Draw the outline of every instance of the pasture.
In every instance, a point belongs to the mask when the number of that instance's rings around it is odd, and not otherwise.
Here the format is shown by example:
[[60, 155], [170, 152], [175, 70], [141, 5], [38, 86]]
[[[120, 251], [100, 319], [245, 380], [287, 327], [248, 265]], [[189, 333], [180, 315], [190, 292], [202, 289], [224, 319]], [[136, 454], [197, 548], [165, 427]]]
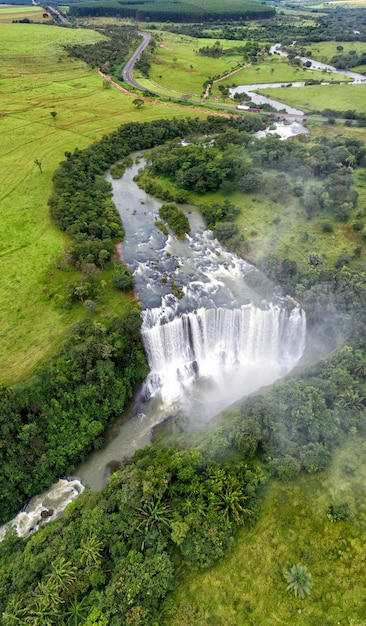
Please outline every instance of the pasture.
[[[1, 307], [0, 318], [0, 348], [2, 356], [0, 364], [0, 382], [13, 383], [29, 373], [39, 361], [58, 347], [70, 325], [83, 313], [77, 307], [69, 312], [56, 307], [49, 299], [48, 292], [52, 282], [71, 280], [67, 273], [58, 271], [55, 266], [68, 241], [51, 221], [47, 202], [52, 190], [52, 175], [66, 152], [85, 147], [124, 122], [187, 115], [187, 109], [147, 102], [138, 112], [132, 102], [136, 95], [129, 96], [114, 88], [105, 90], [102, 77], [83, 63], [69, 58], [63, 49], [65, 45], [75, 42], [93, 43], [102, 37], [97, 32], [27, 24], [0, 24], [0, 36], [2, 43], [0, 54], [0, 130], [1, 134], [0, 157], [2, 180], [0, 195], [2, 226], [0, 234]], [[42, 165], [42, 174], [35, 162], [36, 158]]]
[[[303, 48], [305, 52], [305, 56], [308, 56], [308, 51], [310, 51], [312, 57], [318, 61], [330, 64], [333, 56], [340, 55], [346, 55], [353, 51], [354, 51], [359, 55], [366, 51], [366, 42], [356, 41], [349, 42], [337, 41], [329, 41], [325, 42], [318, 42], [311, 44], [304, 44]], [[298, 50], [299, 46], [295, 49]], [[340, 50], [336, 48], [342, 48]]]
[[330, 108], [336, 111], [342, 111], [353, 110], [357, 112], [366, 112], [366, 84], [359, 84], [311, 85], [304, 87], [280, 88], [262, 89], [257, 92], [306, 112], [319, 111]]
[[[271, 481], [264, 493], [261, 512], [253, 529], [245, 528], [239, 533], [228, 556], [207, 572], [184, 574], [175, 595], [173, 609], [166, 614], [164, 626], [238, 626], [249, 625], [272, 626], [276, 624], [298, 626], [321, 626], [340, 624], [364, 625], [365, 608], [364, 591], [365, 582], [363, 534], [366, 530], [365, 480], [366, 476], [366, 442], [351, 442], [347, 447], [337, 452], [329, 470], [320, 474], [303, 476], [292, 482]], [[312, 577], [313, 589], [304, 599], [285, 589], [287, 585], [284, 574], [291, 566], [298, 563], [305, 566]], [[353, 519], [333, 522], [326, 516], [329, 504], [338, 505], [345, 503], [349, 504]]]
[[19, 5], [17, 6], [0, 6], [0, 23], [9, 23], [15, 20], [21, 20], [26, 18], [32, 21], [37, 22], [44, 22], [48, 20], [48, 17], [42, 17], [45, 12], [40, 6]]
[[[195, 38], [159, 31], [156, 53], [150, 57], [151, 68], [148, 79], [135, 70], [134, 75], [137, 81], [145, 87], [163, 94], [177, 97], [181, 94], [191, 94], [194, 99], [202, 97], [204, 92], [204, 84], [211, 78], [216, 79], [211, 96], [214, 101], [222, 97], [218, 88], [221, 84], [225, 86], [285, 81], [329, 80], [331, 75], [327, 72], [308, 70], [291, 66], [286, 59], [277, 55], [263, 56], [258, 63], [247, 63], [243, 66], [243, 54], [229, 51], [239, 46], [243, 47], [246, 42], [220, 39], [220, 43], [226, 52], [219, 58], [204, 56], [198, 53], [199, 48], [214, 44], [214, 39]], [[346, 77], [338, 75], [337, 80], [350, 80]]]

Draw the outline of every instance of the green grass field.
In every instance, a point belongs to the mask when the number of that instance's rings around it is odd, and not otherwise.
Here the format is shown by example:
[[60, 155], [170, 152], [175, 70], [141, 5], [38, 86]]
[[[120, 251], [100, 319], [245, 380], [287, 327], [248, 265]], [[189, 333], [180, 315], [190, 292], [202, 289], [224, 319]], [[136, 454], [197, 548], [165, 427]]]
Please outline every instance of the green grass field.
[[296, 108], [307, 112], [316, 110], [320, 111], [331, 108], [336, 111], [340, 111], [353, 110], [357, 112], [366, 112], [366, 82], [365, 84], [333, 85], [315, 85], [303, 87], [296, 87], [285, 89], [280, 88], [276, 89], [272, 88], [269, 90], [263, 89], [258, 92], [262, 94]]
[[[333, 41], [328, 41], [326, 42], [317, 42], [312, 44], [304, 45], [305, 51], [312, 51], [312, 57], [317, 60], [326, 63], [330, 63], [333, 56], [341, 54], [346, 56], [351, 51], [356, 51], [358, 55], [366, 51], [366, 42], [355, 41], [351, 42]], [[336, 47], [343, 46], [343, 51], [338, 51]]]
[[[243, 529], [239, 534], [229, 555], [215, 567], [205, 572], [184, 574], [174, 597], [174, 608], [165, 616], [164, 626], [308, 626], [328, 626], [343, 625], [364, 626], [366, 622], [366, 602], [364, 593], [366, 582], [366, 555], [363, 537], [366, 530], [366, 443], [351, 442], [342, 450], [338, 451], [329, 470], [315, 476], [307, 475], [289, 484], [271, 481], [265, 490], [259, 519], [253, 529]], [[312, 576], [313, 587], [310, 594], [303, 599], [286, 590], [287, 583], [283, 573], [296, 563], [305, 565]], [[354, 517], [347, 521], [332, 522], [326, 517], [329, 504], [339, 505], [347, 502]]]
[[48, 20], [48, 18], [44, 18], [43, 15], [46, 12], [39, 6], [32, 6], [22, 5], [10, 7], [4, 7], [0, 5], [0, 23], [6, 23], [11, 22], [14, 20], [19, 20], [27, 18], [31, 21], [40, 22]]
[[[136, 70], [134, 76], [144, 87], [168, 96], [178, 97], [182, 94], [191, 94], [194, 100], [203, 96], [204, 89], [203, 84], [212, 76], [228, 77], [215, 83], [212, 90], [210, 101], [216, 101], [221, 96], [218, 87], [222, 84], [226, 86], [257, 83], [303, 81], [312, 79], [319, 80], [329, 80], [331, 75], [327, 72], [307, 70], [290, 66], [285, 58], [276, 55], [265, 57], [257, 64], [249, 64], [241, 69], [242, 55], [237, 53], [224, 55], [217, 59], [198, 54], [199, 49], [214, 42], [214, 40], [198, 39], [159, 31], [158, 35], [159, 39], [156, 55], [152, 60], [149, 78], [144, 77]], [[245, 41], [220, 40], [223, 48], [229, 50], [236, 46], [245, 46]], [[338, 75], [335, 79], [349, 81], [348, 77]]]
[[[138, 112], [132, 102], [135, 96], [128, 96], [115, 89], [104, 89], [102, 78], [82, 62], [72, 60], [64, 53], [63, 45], [74, 42], [92, 43], [101, 37], [97, 32], [26, 24], [0, 24], [0, 37], [2, 44], [0, 52], [0, 127], [1, 131], [0, 158], [2, 177], [0, 196], [2, 224], [0, 235], [1, 307], [0, 317], [1, 339], [0, 382], [11, 383], [29, 373], [38, 361], [58, 347], [71, 323], [82, 313], [76, 308], [71, 313], [54, 308], [43, 289], [48, 289], [52, 280], [69, 280], [55, 271], [53, 260], [59, 256], [68, 242], [50, 220], [47, 202], [52, 190], [52, 175], [66, 152], [85, 147], [124, 122], [188, 115], [187, 109], [148, 102]], [[41, 175], [34, 159], [41, 160], [43, 171]], [[58, 114], [54, 120], [50, 114], [53, 110]]]

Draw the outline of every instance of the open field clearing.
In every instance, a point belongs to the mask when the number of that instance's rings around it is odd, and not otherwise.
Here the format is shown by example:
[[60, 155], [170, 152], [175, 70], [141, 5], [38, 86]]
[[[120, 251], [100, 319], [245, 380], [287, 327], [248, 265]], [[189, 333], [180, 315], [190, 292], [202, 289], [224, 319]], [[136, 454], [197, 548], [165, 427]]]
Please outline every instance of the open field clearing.
[[[366, 6], [366, 0], [334, 0], [328, 3], [329, 2], [314, 4], [314, 8], [318, 9], [319, 8], [328, 8], [326, 9], [333, 8], [341, 7], [350, 8], [357, 8]], [[310, 4], [308, 8], [311, 8]]]
[[49, 19], [48, 17], [42, 17], [45, 12], [41, 7], [37, 6], [25, 6], [25, 5], [9, 7], [2, 7], [0, 4], [0, 23], [8, 23], [14, 20], [21, 20], [27, 18], [32, 21], [40, 22], [45, 21]]
[[[366, 52], [366, 42], [354, 41], [350, 42], [334, 41], [328, 41], [326, 42], [318, 42], [311, 44], [304, 44], [303, 48], [305, 52], [305, 56], [311, 56], [307, 54], [311, 50], [311, 55], [315, 60], [326, 63], [331, 64], [332, 57], [342, 55], [348, 55], [350, 51], [355, 51], [357, 55], [361, 55], [364, 52]], [[343, 48], [342, 50], [337, 50], [337, 46]]]
[[[210, 78], [222, 77], [229, 75], [226, 79], [215, 83], [212, 94], [216, 99], [219, 94], [218, 86], [222, 84], [226, 86], [245, 84], [285, 81], [330, 80], [331, 75], [327, 72], [307, 70], [290, 66], [285, 58], [276, 55], [265, 57], [257, 64], [248, 64], [243, 68], [239, 68], [243, 60], [243, 55], [239, 53], [229, 53], [218, 58], [214, 58], [198, 54], [199, 49], [208, 45], [213, 45], [214, 40], [200, 39], [159, 32], [159, 41], [155, 56], [150, 60], [151, 66], [148, 78], [143, 77], [137, 70], [133, 73], [137, 81], [147, 88], [165, 95], [178, 96], [183, 93], [190, 93], [197, 98], [202, 96], [204, 92], [204, 83]], [[221, 40], [221, 45], [227, 51], [238, 46], [244, 46], [246, 41]], [[349, 78], [339, 75], [333, 79], [349, 81]]]
[[346, 85], [341, 85], [312, 85], [300, 88], [296, 87], [284, 89], [282, 88], [268, 90], [264, 89], [258, 92], [262, 94], [296, 108], [307, 112], [316, 110], [319, 111], [330, 108], [336, 111], [340, 111], [353, 110], [357, 112], [366, 112], [366, 84]]
[[[52, 260], [60, 255], [67, 242], [64, 235], [51, 223], [47, 202], [52, 190], [52, 174], [67, 151], [85, 147], [124, 122], [188, 115], [187, 109], [163, 106], [148, 101], [138, 112], [132, 102], [135, 96], [128, 96], [113, 88], [104, 90], [102, 78], [82, 62], [70, 59], [63, 50], [63, 45], [74, 42], [92, 43], [100, 39], [100, 35], [92, 31], [23, 24], [0, 24], [1, 51], [0, 86], [0, 126], [1, 132], [0, 157], [2, 176], [0, 199], [2, 225], [0, 237], [0, 263], [1, 271], [0, 298], [1, 302], [0, 323], [1, 330], [0, 345], [1, 351], [0, 382], [13, 382], [28, 373], [40, 359], [58, 346], [70, 324], [80, 315], [80, 310], [68, 312], [57, 308], [50, 302], [46, 292], [52, 279], [49, 270], [53, 271], [53, 280], [68, 281], [69, 277], [56, 272]], [[43, 174], [34, 162], [36, 158], [41, 162]], [[57, 113], [54, 119], [51, 112]]]
[[[236, 192], [228, 194], [221, 191], [205, 194], [203, 203], [222, 202], [227, 199], [235, 205], [241, 207], [241, 213], [237, 220], [239, 230], [244, 236], [246, 242], [245, 257], [256, 264], [264, 257], [272, 254], [295, 260], [298, 266], [305, 270], [308, 265], [309, 254], [316, 252], [324, 260], [324, 267], [333, 268], [340, 254], [352, 255], [356, 247], [362, 244], [361, 234], [352, 228], [352, 224], [357, 221], [357, 214], [360, 208], [366, 205], [366, 185], [361, 173], [355, 177], [359, 198], [357, 206], [353, 211], [347, 224], [322, 213], [309, 220], [303, 208], [296, 202], [291, 194], [285, 194], [281, 201], [269, 198], [268, 195]], [[203, 197], [190, 192], [189, 201], [200, 206]], [[283, 189], [291, 188], [291, 179], [282, 175]], [[332, 224], [332, 232], [323, 232], [323, 223], [330, 220]], [[334, 134], [351, 134], [348, 128], [344, 133], [340, 127], [334, 127]], [[324, 125], [315, 134], [324, 135]], [[360, 258], [354, 262], [359, 266]], [[356, 134], [361, 139], [365, 136]]]
[[[333, 626], [337, 624], [352, 624], [359, 626], [365, 623], [365, 552], [362, 537], [366, 530], [366, 506], [365, 502], [366, 458], [365, 444], [357, 443], [339, 451], [328, 471], [314, 476], [303, 476], [295, 482], [272, 482], [264, 497], [261, 514], [253, 530], [243, 529], [235, 541], [231, 553], [219, 564], [206, 572], [198, 574], [190, 573], [182, 580], [176, 593], [177, 604], [164, 623], [170, 626], [241, 626], [245, 624], [265, 626], [281, 625], [302, 626]], [[295, 564], [305, 565], [312, 578], [313, 586], [309, 595], [303, 599], [286, 590], [287, 583], [283, 574]], [[354, 517], [346, 521], [331, 522], [326, 515], [330, 504], [337, 506], [347, 502]]]

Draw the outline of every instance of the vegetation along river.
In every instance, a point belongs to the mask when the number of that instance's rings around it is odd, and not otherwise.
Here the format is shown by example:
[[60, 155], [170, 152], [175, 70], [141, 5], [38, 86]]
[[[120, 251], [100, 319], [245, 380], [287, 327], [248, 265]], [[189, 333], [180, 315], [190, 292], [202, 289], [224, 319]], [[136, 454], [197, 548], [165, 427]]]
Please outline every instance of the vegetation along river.
[[[60, 480], [45, 494], [33, 498], [26, 508], [12, 522], [23, 537], [43, 522], [53, 519], [86, 487], [99, 490], [108, 476], [108, 464], [131, 456], [136, 450], [149, 444], [152, 427], [171, 415], [184, 415], [193, 427], [209, 419], [238, 399], [274, 381], [289, 372], [301, 358], [305, 347], [306, 329], [305, 314], [296, 302], [279, 294], [259, 270], [223, 247], [206, 227], [197, 208], [187, 205], [183, 207], [190, 221], [190, 233], [182, 240], [171, 234], [166, 235], [156, 226], [160, 201], [139, 188], [133, 178], [145, 162], [140, 156], [118, 181], [108, 177], [113, 187], [113, 199], [121, 215], [126, 233], [123, 249], [123, 259], [133, 270], [143, 318], [142, 334], [150, 368], [150, 372], [136, 401], [132, 417], [121, 426], [118, 434], [103, 450], [95, 452], [76, 471], [77, 480]], [[277, 130], [284, 137], [301, 132], [300, 124], [279, 124]], [[48, 517], [41, 511], [50, 509], [54, 512]]]
[[[268, 104], [272, 106], [274, 110], [280, 111], [284, 111], [288, 114], [303, 116], [303, 111], [287, 105], [262, 95], [256, 93], [256, 91], [262, 89], [286, 87], [303, 87], [307, 83], [298, 81], [299, 82], [278, 82], [255, 84], [235, 86], [229, 90], [230, 96], [234, 97], [235, 93], [246, 93], [256, 105], [261, 106], [264, 104]], [[343, 76], [347, 76], [353, 80], [352, 84], [360, 84], [366, 82], [365, 76], [356, 72], [345, 70], [338, 70], [333, 66], [305, 57], [298, 56], [302, 63], [310, 62], [312, 70], [324, 71], [324, 85], [329, 84], [329, 77], [330, 73], [338, 74]], [[282, 51], [281, 44], [277, 43], [270, 48], [270, 54], [278, 54], [282, 56], [288, 56], [288, 52]]]

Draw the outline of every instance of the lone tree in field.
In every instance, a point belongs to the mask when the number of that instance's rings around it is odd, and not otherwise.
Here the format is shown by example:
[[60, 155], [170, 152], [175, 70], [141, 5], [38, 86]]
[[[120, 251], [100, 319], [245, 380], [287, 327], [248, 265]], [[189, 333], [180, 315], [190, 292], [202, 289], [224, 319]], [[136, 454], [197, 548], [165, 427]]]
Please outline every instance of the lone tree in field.
[[50, 114], [54, 120], [55, 120], [57, 116], [57, 112], [55, 111], [51, 111]]
[[288, 583], [287, 590], [288, 591], [292, 590], [294, 592], [295, 596], [300, 595], [303, 599], [305, 596], [305, 594], [309, 594], [313, 585], [311, 581], [311, 574], [307, 572], [307, 567], [297, 564], [291, 567], [284, 575]]
[[140, 98], [137, 98], [133, 100], [133, 103], [137, 109], [140, 109], [144, 104], [144, 100]]
[[42, 172], [42, 163], [37, 157], [34, 161], [34, 162], [39, 168], [41, 174]]

